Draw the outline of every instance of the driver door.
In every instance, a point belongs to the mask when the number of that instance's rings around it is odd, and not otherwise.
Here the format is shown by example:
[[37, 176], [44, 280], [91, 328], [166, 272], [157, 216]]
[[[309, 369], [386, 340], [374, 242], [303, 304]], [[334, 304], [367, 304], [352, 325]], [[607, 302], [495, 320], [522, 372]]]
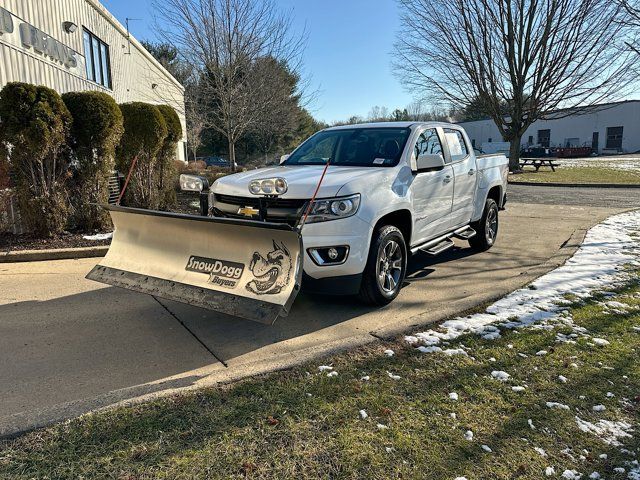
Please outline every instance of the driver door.
[[[453, 172], [452, 166], [448, 163], [441, 169], [437, 169], [421, 171], [415, 170], [412, 188], [412, 195], [414, 214], [414, 238], [413, 245], [419, 244], [445, 233], [449, 227], [452, 209], [454, 189]], [[414, 147], [412, 165], [416, 165], [415, 161], [420, 154], [440, 154], [446, 159], [442, 146], [441, 133], [438, 128], [429, 128], [420, 133]]]

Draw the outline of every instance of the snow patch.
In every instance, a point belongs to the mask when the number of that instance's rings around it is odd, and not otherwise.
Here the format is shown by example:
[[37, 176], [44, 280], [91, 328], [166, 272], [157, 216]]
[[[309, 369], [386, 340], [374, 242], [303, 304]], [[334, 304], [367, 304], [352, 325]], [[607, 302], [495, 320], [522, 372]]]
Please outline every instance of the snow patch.
[[[632, 236], [640, 230], [640, 211], [634, 211], [613, 216], [588, 231], [583, 243], [572, 257], [562, 266], [537, 279], [529, 286], [515, 291], [488, 307], [485, 312], [445, 321], [438, 328], [404, 337], [408, 343], [434, 348], [442, 342], [454, 340], [464, 334], [475, 333], [484, 336], [497, 330], [486, 327], [516, 329], [542, 323], [538, 328], [543, 328], [551, 322], [557, 322], [572, 326], [572, 321], [567, 312], [565, 295], [570, 294], [578, 299], [588, 298], [596, 291], [612, 287], [629, 278], [629, 274], [622, 269], [626, 264], [636, 263], [640, 254], [640, 242]], [[577, 335], [588, 335], [584, 329], [574, 329]], [[431, 353], [442, 351], [435, 348], [424, 352]], [[605, 339], [594, 339], [595, 344], [603, 346], [599, 341]]]
[[496, 379], [500, 381], [507, 381], [510, 377], [510, 376], [507, 372], [495, 370], [491, 372], [491, 376]]
[[546, 406], [549, 408], [555, 409], [570, 410], [570, 408], [568, 405], [556, 402], [546, 402]]
[[113, 235], [113, 231], [108, 233], [101, 233], [93, 235], [87, 235], [83, 236], [83, 239], [91, 241], [102, 241], [112, 239]]
[[561, 476], [563, 478], [570, 480], [578, 480], [582, 478], [582, 474], [581, 474], [575, 470], [565, 470]]
[[387, 349], [388, 350], [384, 350], [384, 352], [383, 352], [386, 356], [391, 357], [395, 355], [395, 352], [393, 350]]
[[533, 448], [540, 456], [544, 457], [548, 456], [547, 455], [546, 451], [543, 448], [539, 447], [535, 447]]
[[[617, 447], [623, 445], [618, 439], [625, 438], [632, 438], [631, 434], [634, 430], [631, 424], [623, 421], [619, 421], [599, 420], [598, 422], [594, 423], [584, 420], [576, 416], [575, 418], [578, 428], [584, 432], [593, 434], [605, 443]], [[602, 456], [599, 458], [607, 458]]]

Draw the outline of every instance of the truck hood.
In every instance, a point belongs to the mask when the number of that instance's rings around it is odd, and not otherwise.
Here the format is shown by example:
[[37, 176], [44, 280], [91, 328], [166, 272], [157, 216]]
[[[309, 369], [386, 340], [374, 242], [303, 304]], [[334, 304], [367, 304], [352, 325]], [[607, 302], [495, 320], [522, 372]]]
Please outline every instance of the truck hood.
[[[217, 180], [212, 187], [213, 193], [246, 197], [252, 196], [247, 188], [252, 180], [279, 177], [285, 179], [288, 185], [288, 191], [280, 197], [285, 198], [307, 199], [312, 196], [323, 172], [325, 166], [279, 166], [253, 170], [223, 177]], [[388, 175], [391, 169], [376, 167], [358, 167], [330, 166], [327, 171], [318, 194], [318, 198], [334, 197], [347, 183], [351, 183], [355, 189], [362, 183], [367, 184], [378, 181]], [[361, 193], [347, 189], [339, 193], [343, 194]]]

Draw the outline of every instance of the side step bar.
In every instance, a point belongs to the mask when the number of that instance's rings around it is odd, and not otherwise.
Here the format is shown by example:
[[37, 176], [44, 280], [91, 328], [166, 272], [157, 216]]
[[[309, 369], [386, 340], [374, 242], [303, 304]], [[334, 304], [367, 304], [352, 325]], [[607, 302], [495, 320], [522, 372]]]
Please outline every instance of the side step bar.
[[463, 229], [465, 230], [459, 231], [460, 230], [455, 231], [453, 235], [457, 238], [463, 240], [468, 240], [476, 235], [476, 231], [472, 228], [470, 226]]
[[450, 238], [455, 237], [466, 241], [476, 235], [475, 230], [468, 225], [467, 225], [441, 236], [410, 248], [412, 255], [419, 251], [423, 251], [431, 255], [436, 255], [445, 251], [454, 246], [454, 242]]
[[448, 238], [435, 245], [427, 249], [426, 248], [420, 249], [428, 254], [433, 255], [437, 255], [451, 248], [455, 245], [453, 241], [449, 238]]

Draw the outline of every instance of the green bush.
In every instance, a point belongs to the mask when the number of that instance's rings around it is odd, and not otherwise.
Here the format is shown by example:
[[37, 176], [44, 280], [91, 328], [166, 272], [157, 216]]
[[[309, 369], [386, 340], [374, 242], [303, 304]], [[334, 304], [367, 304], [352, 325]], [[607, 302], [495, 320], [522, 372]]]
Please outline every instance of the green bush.
[[120, 106], [124, 120], [124, 133], [116, 152], [116, 168], [126, 176], [134, 159], [137, 158], [137, 162], [132, 172], [131, 178], [124, 197], [125, 203], [130, 206], [154, 209], [159, 208], [160, 201], [156, 178], [156, 167], [157, 159], [167, 133], [167, 126], [163, 116], [157, 106], [139, 102], [125, 103]]
[[6, 85], [0, 92], [0, 117], [2, 124], [0, 131], [0, 141], [4, 146], [2, 150], [8, 153], [9, 162], [16, 176], [16, 196], [22, 220], [26, 228], [40, 236], [51, 236], [62, 232], [66, 226], [68, 217], [68, 200], [66, 187], [69, 171], [67, 143], [71, 122], [71, 115], [58, 93], [46, 87], [14, 82]]
[[114, 169], [115, 161], [115, 150], [123, 134], [123, 118], [120, 108], [112, 97], [105, 93], [88, 91], [63, 94], [62, 98], [73, 118], [70, 143], [75, 161], [75, 175], [72, 182], [73, 193], [71, 200], [73, 210], [72, 219], [75, 227], [85, 231], [104, 229], [110, 226], [109, 214], [97, 205], [107, 203], [109, 195], [108, 187], [109, 177]]
[[167, 127], [167, 133], [159, 153], [156, 168], [158, 180], [159, 198], [159, 208], [165, 211], [176, 204], [176, 192], [174, 183], [177, 176], [177, 171], [175, 168], [174, 161], [176, 157], [177, 145], [183, 135], [182, 127], [179, 116], [173, 108], [167, 105], [159, 105], [158, 108], [164, 119]]

